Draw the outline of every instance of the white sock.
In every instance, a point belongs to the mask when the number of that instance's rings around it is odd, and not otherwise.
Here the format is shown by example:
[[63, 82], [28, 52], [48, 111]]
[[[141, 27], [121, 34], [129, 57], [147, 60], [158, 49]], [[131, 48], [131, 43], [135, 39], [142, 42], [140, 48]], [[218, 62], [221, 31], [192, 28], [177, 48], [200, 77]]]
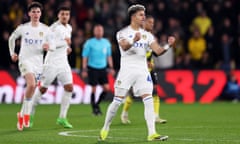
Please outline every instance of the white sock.
[[37, 88], [35, 91], [35, 92], [32, 98], [32, 106], [31, 115], [34, 115], [35, 113], [36, 106], [37, 106], [39, 101], [40, 101], [42, 95], [39, 89]]
[[118, 109], [121, 104], [123, 99], [116, 97], [115, 96], [112, 102], [108, 107], [105, 119], [104, 125], [102, 129], [106, 130], [108, 131], [113, 118], [115, 115]]
[[25, 98], [24, 101], [24, 106], [23, 115], [30, 115], [32, 108], [32, 98]]
[[128, 112], [123, 110], [121, 115], [124, 116], [128, 117], [126, 116], [128, 116]]
[[59, 117], [62, 118], [66, 118], [67, 117], [67, 113], [69, 108], [70, 102], [72, 96], [72, 92], [68, 92], [64, 90], [62, 97], [62, 99], [61, 104]]
[[144, 107], [144, 114], [148, 129], [148, 135], [151, 135], [156, 133], [155, 126], [155, 117], [153, 104], [153, 100], [152, 96], [148, 96], [143, 99]]
[[25, 99], [23, 99], [23, 100], [20, 112], [20, 116], [23, 117], [24, 113], [25, 101]]

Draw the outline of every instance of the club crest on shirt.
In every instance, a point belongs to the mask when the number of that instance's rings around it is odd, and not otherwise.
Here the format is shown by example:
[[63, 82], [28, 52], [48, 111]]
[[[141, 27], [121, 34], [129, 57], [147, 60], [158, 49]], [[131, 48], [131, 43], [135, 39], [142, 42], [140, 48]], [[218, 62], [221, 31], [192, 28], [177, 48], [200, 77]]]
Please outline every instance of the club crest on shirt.
[[121, 81], [119, 79], [117, 82], [117, 85], [121, 85]]
[[39, 36], [42, 37], [43, 36], [43, 32], [39, 32]]
[[147, 37], [146, 35], [142, 35], [142, 37], [145, 41]]

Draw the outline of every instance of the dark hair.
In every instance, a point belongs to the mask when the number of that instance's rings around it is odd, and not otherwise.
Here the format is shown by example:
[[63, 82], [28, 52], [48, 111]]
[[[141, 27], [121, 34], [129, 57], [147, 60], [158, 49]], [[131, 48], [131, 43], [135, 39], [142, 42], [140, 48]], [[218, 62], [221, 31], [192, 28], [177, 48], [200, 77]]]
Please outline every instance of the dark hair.
[[41, 12], [43, 9], [43, 7], [41, 3], [37, 2], [33, 2], [29, 4], [28, 7], [28, 12], [31, 11], [32, 8], [40, 8]]
[[153, 18], [153, 19], [155, 18], [151, 15], [146, 15], [146, 19]]
[[58, 13], [61, 11], [71, 11], [70, 7], [64, 5], [60, 5], [57, 10], [57, 14]]
[[129, 18], [134, 14], [139, 11], [143, 11], [141, 10], [145, 11], [145, 7], [143, 5], [137, 4], [135, 5], [133, 5], [128, 8], [128, 14]]

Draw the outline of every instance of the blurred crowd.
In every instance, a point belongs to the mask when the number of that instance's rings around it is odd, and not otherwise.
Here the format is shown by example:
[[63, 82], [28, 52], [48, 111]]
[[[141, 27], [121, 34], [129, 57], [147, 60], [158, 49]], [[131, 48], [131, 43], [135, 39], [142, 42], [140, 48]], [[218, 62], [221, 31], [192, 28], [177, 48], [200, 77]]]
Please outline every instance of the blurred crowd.
[[[73, 28], [72, 39], [72, 47], [73, 51], [69, 57], [70, 64], [73, 70], [77, 71], [81, 70], [81, 57], [82, 47], [85, 41], [92, 36], [92, 29], [95, 24], [103, 24], [105, 31], [105, 36], [109, 39], [112, 44], [112, 50], [115, 70], [119, 70], [119, 60], [120, 56], [115, 36], [116, 32], [128, 24], [127, 10], [129, 5], [138, 3], [143, 4], [146, 8], [146, 14], [154, 16], [155, 20], [155, 26], [154, 33], [160, 44], [167, 40], [167, 36], [174, 35], [177, 39], [175, 48], [169, 51], [163, 56], [155, 58], [155, 64], [158, 69], [191, 69], [195, 70], [204, 69], [222, 69], [227, 71], [240, 68], [240, 1], [236, 0], [144, 0], [73, 0], [38, 0], [43, 4], [44, 8], [41, 20], [44, 24], [51, 25], [56, 19], [56, 11], [58, 6], [63, 3], [71, 7], [71, 24]], [[27, 10], [27, 5], [33, 0], [0, 0], [0, 12], [1, 18], [0, 35], [0, 69], [14, 69], [18, 66], [11, 62], [8, 50], [8, 38], [12, 31], [20, 24], [28, 21]], [[20, 46], [18, 41], [17, 47]]]

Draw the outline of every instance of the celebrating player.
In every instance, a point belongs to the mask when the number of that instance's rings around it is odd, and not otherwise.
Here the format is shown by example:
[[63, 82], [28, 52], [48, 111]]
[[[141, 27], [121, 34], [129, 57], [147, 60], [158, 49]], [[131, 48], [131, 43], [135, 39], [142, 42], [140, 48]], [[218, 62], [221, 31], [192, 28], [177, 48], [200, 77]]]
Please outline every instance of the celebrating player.
[[141, 5], [137, 4], [138, 5], [133, 5], [128, 9], [128, 13], [131, 20], [130, 25], [120, 30], [117, 34], [117, 40], [119, 45], [121, 56], [121, 67], [115, 82], [115, 96], [112, 102], [108, 107], [104, 125], [101, 130], [99, 140], [104, 140], [107, 138], [110, 127], [111, 122], [124, 98], [127, 94], [130, 88], [132, 87], [134, 96], [139, 96], [142, 98], [144, 105], [144, 115], [146, 122], [148, 130], [148, 134], [147, 141], [161, 140], [160, 141], [168, 139], [168, 136], [162, 136], [156, 132], [155, 123], [154, 119], [155, 119], [154, 113], [152, 93], [153, 89], [152, 79], [148, 70], [146, 58], [146, 53], [149, 49], [149, 47], [157, 54], [155, 55], [160, 55], [167, 51], [171, 45], [175, 42], [175, 37], [168, 37], [168, 43], [163, 48], [156, 42], [154, 36], [150, 33], [142, 29], [145, 19], [145, 7]]
[[[160, 103], [160, 99], [158, 95], [156, 90], [158, 78], [157, 77], [157, 72], [154, 71], [154, 64], [152, 56], [152, 51], [148, 51], [146, 55], [147, 59], [148, 68], [150, 72], [152, 80], [154, 85], [153, 96], [154, 109], [155, 115], [155, 122], [160, 123], [165, 123], [168, 121], [160, 118], [159, 113]], [[131, 96], [127, 96], [125, 101], [124, 104], [121, 116], [121, 120], [123, 124], [127, 124], [131, 122], [128, 117], [128, 111], [133, 101]], [[147, 14], [145, 22], [144, 27], [145, 30], [152, 33], [154, 25], [154, 18], [152, 16], [148, 15]]]
[[[42, 71], [43, 59], [43, 51], [46, 51], [51, 48], [47, 37], [49, 36], [49, 27], [44, 24], [40, 22], [41, 13], [42, 9], [42, 5], [38, 2], [32, 2], [28, 7], [28, 14], [30, 18], [30, 22], [24, 23], [26, 24], [19, 25], [9, 38], [9, 49], [12, 61], [16, 62], [18, 59], [18, 64], [21, 74], [25, 79], [27, 84], [25, 93], [22, 106], [20, 112], [17, 113], [18, 120], [17, 125], [17, 130], [22, 131], [24, 127], [29, 127], [30, 125], [29, 118], [30, 120], [30, 115], [32, 104], [32, 96], [36, 87], [36, 81]], [[15, 41], [21, 36], [21, 46], [20, 50], [19, 55], [15, 53]], [[50, 45], [55, 47], [52, 44]]]
[[68, 23], [70, 19], [70, 8], [65, 6], [60, 6], [58, 10], [58, 21], [52, 24], [50, 28], [51, 30], [54, 34], [54, 38], [56, 42], [56, 49], [53, 51], [49, 51], [46, 56], [44, 63], [43, 73], [42, 76], [41, 81], [41, 85], [39, 89], [37, 89], [34, 95], [32, 112], [31, 113], [31, 127], [33, 124], [33, 117], [37, 103], [41, 97], [47, 90], [48, 87], [54, 80], [56, 77], [64, 86], [64, 92], [63, 92], [61, 104], [59, 117], [57, 120], [57, 124], [61, 125], [65, 128], [72, 128], [73, 126], [68, 122], [67, 117], [66, 119], [70, 103], [70, 100], [72, 96], [73, 87], [72, 74], [71, 69], [69, 65], [67, 56], [71, 51], [70, 45], [71, 43], [71, 36], [72, 28]]

